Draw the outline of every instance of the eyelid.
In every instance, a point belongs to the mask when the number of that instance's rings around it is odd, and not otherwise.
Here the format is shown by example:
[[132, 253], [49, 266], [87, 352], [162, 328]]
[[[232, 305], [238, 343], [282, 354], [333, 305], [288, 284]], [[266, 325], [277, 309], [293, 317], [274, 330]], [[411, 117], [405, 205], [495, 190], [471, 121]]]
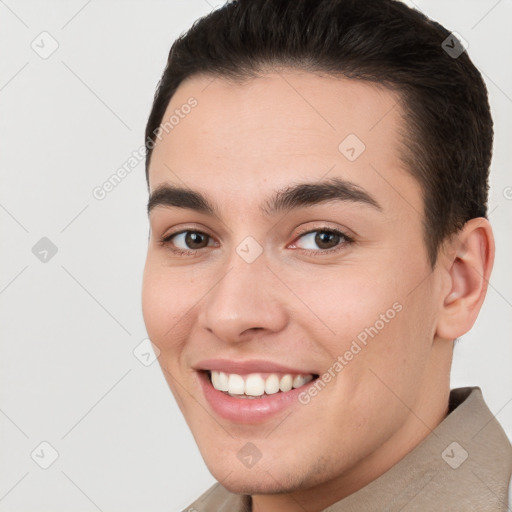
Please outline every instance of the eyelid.
[[215, 238], [210, 234], [206, 228], [199, 224], [192, 223], [190, 224], [184, 224], [184, 226], [180, 228], [172, 228], [171, 231], [164, 231], [165, 234], [159, 237], [160, 240], [168, 239], [173, 236], [186, 232], [195, 232], [203, 234], [211, 238]]

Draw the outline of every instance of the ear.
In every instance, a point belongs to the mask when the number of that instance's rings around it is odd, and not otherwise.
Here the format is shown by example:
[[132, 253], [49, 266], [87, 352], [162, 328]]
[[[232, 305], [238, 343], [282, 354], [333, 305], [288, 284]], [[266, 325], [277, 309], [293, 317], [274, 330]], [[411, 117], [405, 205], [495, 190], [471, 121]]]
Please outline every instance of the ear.
[[440, 312], [436, 332], [439, 337], [452, 340], [468, 332], [473, 325], [484, 301], [494, 260], [495, 248], [494, 239], [491, 226], [487, 219], [479, 217], [469, 220], [460, 231], [447, 242], [442, 264], [446, 273], [446, 287], [442, 297], [443, 302], [440, 306]]

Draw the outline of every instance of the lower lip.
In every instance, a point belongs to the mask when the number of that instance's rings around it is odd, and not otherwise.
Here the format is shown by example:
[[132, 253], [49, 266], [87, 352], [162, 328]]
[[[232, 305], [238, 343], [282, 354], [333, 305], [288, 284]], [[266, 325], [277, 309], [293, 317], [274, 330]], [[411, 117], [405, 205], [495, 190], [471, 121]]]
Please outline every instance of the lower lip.
[[249, 424], [260, 423], [295, 405], [298, 405], [298, 396], [310, 383], [287, 392], [280, 392], [260, 398], [249, 399], [247, 398], [236, 398], [214, 388], [207, 372], [201, 371], [197, 373], [204, 395], [214, 412], [223, 418], [236, 423]]

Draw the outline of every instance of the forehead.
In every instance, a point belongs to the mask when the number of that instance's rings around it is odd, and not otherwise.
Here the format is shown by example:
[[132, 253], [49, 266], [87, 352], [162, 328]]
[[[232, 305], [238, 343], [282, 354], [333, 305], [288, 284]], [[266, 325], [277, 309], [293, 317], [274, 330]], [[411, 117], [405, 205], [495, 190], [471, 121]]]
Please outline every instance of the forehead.
[[[402, 141], [400, 134], [403, 124], [398, 95], [383, 87], [363, 81], [323, 76], [292, 70], [266, 74], [240, 83], [213, 76], [195, 76], [183, 82], [174, 95], [163, 117], [162, 125], [174, 115], [172, 129], [163, 132], [154, 149], [149, 174], [151, 191], [163, 183], [186, 184], [197, 189], [222, 192], [234, 196], [263, 193], [266, 188], [273, 189], [285, 186], [292, 182], [338, 176], [370, 189], [379, 183], [382, 189], [387, 181], [394, 188], [404, 187], [403, 194], [419, 193], [417, 185], [404, 169], [400, 157]], [[188, 104], [196, 104], [192, 109], [183, 106]]]

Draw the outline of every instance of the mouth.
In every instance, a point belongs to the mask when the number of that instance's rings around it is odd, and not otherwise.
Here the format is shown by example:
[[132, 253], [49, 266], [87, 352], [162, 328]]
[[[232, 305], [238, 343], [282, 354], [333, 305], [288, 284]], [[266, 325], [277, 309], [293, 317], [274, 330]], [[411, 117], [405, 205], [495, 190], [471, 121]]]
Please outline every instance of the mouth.
[[197, 373], [204, 398], [209, 405], [211, 411], [216, 415], [235, 424], [261, 424], [275, 416], [287, 412], [295, 407], [303, 407], [299, 399], [301, 393], [318, 379], [319, 375], [314, 373], [293, 373], [288, 370], [274, 368], [270, 371], [264, 372], [252, 367], [249, 373], [246, 368], [235, 367], [221, 369], [218, 364], [216, 369], [197, 369]]
[[287, 393], [293, 389], [298, 389], [319, 377], [317, 374], [268, 373], [254, 373], [246, 374], [228, 373], [216, 370], [207, 370], [206, 372], [213, 388], [218, 391], [235, 398], [246, 399], [255, 399], [267, 397], [280, 393]]

